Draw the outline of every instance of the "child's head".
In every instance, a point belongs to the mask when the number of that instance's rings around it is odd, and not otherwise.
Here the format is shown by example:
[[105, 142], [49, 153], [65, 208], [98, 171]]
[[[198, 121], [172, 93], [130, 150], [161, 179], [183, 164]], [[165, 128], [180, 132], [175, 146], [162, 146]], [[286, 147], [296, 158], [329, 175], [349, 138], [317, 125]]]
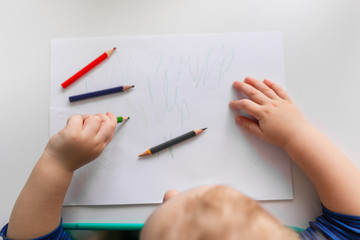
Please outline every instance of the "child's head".
[[164, 202], [150, 217], [147, 221], [141, 233], [141, 240], [149, 240], [153, 239], [160, 240], [191, 240], [200, 239], [209, 240], [216, 239], [227, 240], [244, 239], [263, 240], [270, 239], [285, 240], [298, 239], [296, 234], [286, 228], [277, 220], [266, 211], [255, 201], [249, 198], [237, 191], [229, 187], [223, 186], [203, 186], [178, 194], [173, 191], [167, 193], [164, 198]]

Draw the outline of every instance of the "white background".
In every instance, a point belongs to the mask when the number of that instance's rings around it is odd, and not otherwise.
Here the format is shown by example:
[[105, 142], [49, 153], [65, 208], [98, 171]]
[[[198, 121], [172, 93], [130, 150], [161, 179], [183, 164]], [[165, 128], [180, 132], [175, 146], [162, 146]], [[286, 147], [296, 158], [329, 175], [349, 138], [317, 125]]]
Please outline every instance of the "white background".
[[[282, 31], [284, 44], [286, 81], [287, 91], [302, 110], [309, 121], [323, 132], [333, 141], [360, 167], [360, 149], [358, 145], [360, 133], [360, 114], [358, 105], [360, 101], [360, 0], [286, 0], [224, 0], [220, 1], [210, 0], [118, 0], [96, 1], [92, 0], [40, 1], [0, 0], [0, 7], [0, 108], [1, 112], [0, 137], [0, 185], [1, 189], [0, 206], [0, 225], [7, 223], [14, 203], [33, 166], [41, 154], [49, 138], [49, 110], [50, 40], [56, 38], [83, 37], [97, 37], [137, 35], [271, 31]], [[312, 185], [297, 166], [293, 164], [294, 200], [261, 202], [263, 206], [281, 220], [284, 224], [306, 227], [308, 221], [320, 214], [320, 204]], [[144, 205], [143, 206], [73, 207], [66, 207], [63, 214], [65, 222], [143, 222], [155, 206]]]

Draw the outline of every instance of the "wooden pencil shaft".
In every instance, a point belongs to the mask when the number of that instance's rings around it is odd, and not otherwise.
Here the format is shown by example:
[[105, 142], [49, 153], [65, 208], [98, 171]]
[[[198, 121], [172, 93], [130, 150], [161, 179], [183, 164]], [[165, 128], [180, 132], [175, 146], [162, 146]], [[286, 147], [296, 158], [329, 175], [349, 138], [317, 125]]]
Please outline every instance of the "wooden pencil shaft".
[[195, 136], [197, 136], [196, 135], [195, 131], [191, 131], [189, 132], [184, 134], [168, 141], [151, 148], [150, 147], [150, 152], [153, 154], [160, 151], [170, 147], [176, 144], [186, 140]]
[[70, 96], [69, 99], [70, 102], [73, 102], [86, 99], [91, 98], [102, 96], [119, 92], [122, 92], [129, 89], [133, 87], [134, 86], [120, 86], [118, 87], [111, 88], [109, 89], [105, 89], [93, 92], [91, 92], [74, 96]]
[[67, 80], [60, 85], [63, 86], [61, 87], [66, 88], [71, 84], [95, 67], [100, 63], [110, 56], [115, 51], [116, 47], [112, 49], [107, 51], [101, 55], [97, 58], [87, 65], [82, 69]]

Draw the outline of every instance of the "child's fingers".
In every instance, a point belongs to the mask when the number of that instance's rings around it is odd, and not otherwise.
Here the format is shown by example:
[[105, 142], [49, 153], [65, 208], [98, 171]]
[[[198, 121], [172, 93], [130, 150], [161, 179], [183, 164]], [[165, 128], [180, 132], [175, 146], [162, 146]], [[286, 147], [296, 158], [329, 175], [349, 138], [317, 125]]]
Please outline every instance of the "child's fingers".
[[107, 111], [106, 116], [108, 116], [113, 123], [114, 121], [115, 126], [117, 123], [117, 117], [113, 114], [109, 112], [108, 113]]
[[262, 131], [259, 126], [259, 124], [255, 121], [248, 118], [244, 116], [237, 116], [235, 119], [236, 123], [242, 127], [244, 129], [254, 135], [260, 138], [261, 138]]
[[110, 120], [111, 124], [112, 122], [115, 130], [115, 128], [117, 123], [117, 118], [111, 113], [107, 112], [106, 115], [102, 114], [97, 114], [98, 117], [99, 115], [100, 119], [101, 117], [102, 123], [106, 121]]
[[265, 84], [262, 82], [261, 82], [254, 78], [250, 77], [246, 77], [244, 81], [246, 83], [252, 86], [257, 89], [261, 92], [266, 96], [272, 99], [276, 99], [278, 97], [276, 93], [270, 88]]
[[169, 190], [165, 193], [165, 194], [163, 198], [163, 203], [164, 203], [174, 197], [178, 195], [180, 193], [176, 190], [173, 189]]
[[82, 129], [83, 119], [80, 115], [74, 115], [68, 118], [66, 128], [70, 130], [71, 131], [78, 131]]
[[239, 90], [249, 97], [251, 100], [259, 104], [265, 104], [267, 101], [268, 100], [266, 96], [258, 90], [252, 86], [246, 83], [239, 81], [237, 81], [233, 83], [233, 87], [238, 90]]
[[246, 113], [254, 117], [258, 120], [259, 120], [263, 117], [262, 112], [261, 106], [248, 99], [242, 99], [240, 100], [234, 100], [230, 102], [230, 107], [234, 109], [241, 110], [242, 110]]
[[99, 116], [93, 115], [86, 115], [82, 118], [84, 119], [83, 130], [84, 135], [89, 137], [94, 136], [96, 135], [100, 128], [101, 124], [101, 119]]
[[85, 121], [86, 120], [93, 115], [87, 114], [86, 114], [82, 116], [83, 124]]
[[97, 134], [97, 136], [105, 142], [108, 143], [112, 138], [115, 131], [116, 125], [116, 121], [112, 116], [108, 114], [107, 115], [101, 114], [96, 115], [99, 116], [101, 119], [101, 126]]
[[290, 100], [290, 97], [289, 96], [280, 86], [273, 82], [269, 80], [265, 79], [264, 80], [264, 84], [265, 84], [270, 88], [281, 98], [285, 100]]

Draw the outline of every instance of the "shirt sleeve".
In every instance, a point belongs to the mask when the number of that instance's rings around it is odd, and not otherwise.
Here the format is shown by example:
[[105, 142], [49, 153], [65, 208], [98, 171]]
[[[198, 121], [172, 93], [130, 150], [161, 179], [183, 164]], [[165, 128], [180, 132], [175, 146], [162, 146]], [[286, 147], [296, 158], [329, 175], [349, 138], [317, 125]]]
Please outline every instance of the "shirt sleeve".
[[[70, 240], [70, 235], [66, 232], [62, 226], [62, 219], [58, 227], [50, 233], [38, 238], [32, 239], [35, 240]], [[5, 240], [11, 240], [11, 239], [6, 237], [8, 226], [8, 224], [7, 224], [1, 229], [0, 233], [0, 237], [1, 237]]]
[[304, 240], [315, 239], [331, 239], [335, 240], [360, 239], [360, 216], [347, 215], [333, 212], [326, 208], [327, 207], [322, 206], [323, 215], [317, 217], [315, 221], [308, 223], [311, 225], [305, 231], [299, 234], [300, 238]]

